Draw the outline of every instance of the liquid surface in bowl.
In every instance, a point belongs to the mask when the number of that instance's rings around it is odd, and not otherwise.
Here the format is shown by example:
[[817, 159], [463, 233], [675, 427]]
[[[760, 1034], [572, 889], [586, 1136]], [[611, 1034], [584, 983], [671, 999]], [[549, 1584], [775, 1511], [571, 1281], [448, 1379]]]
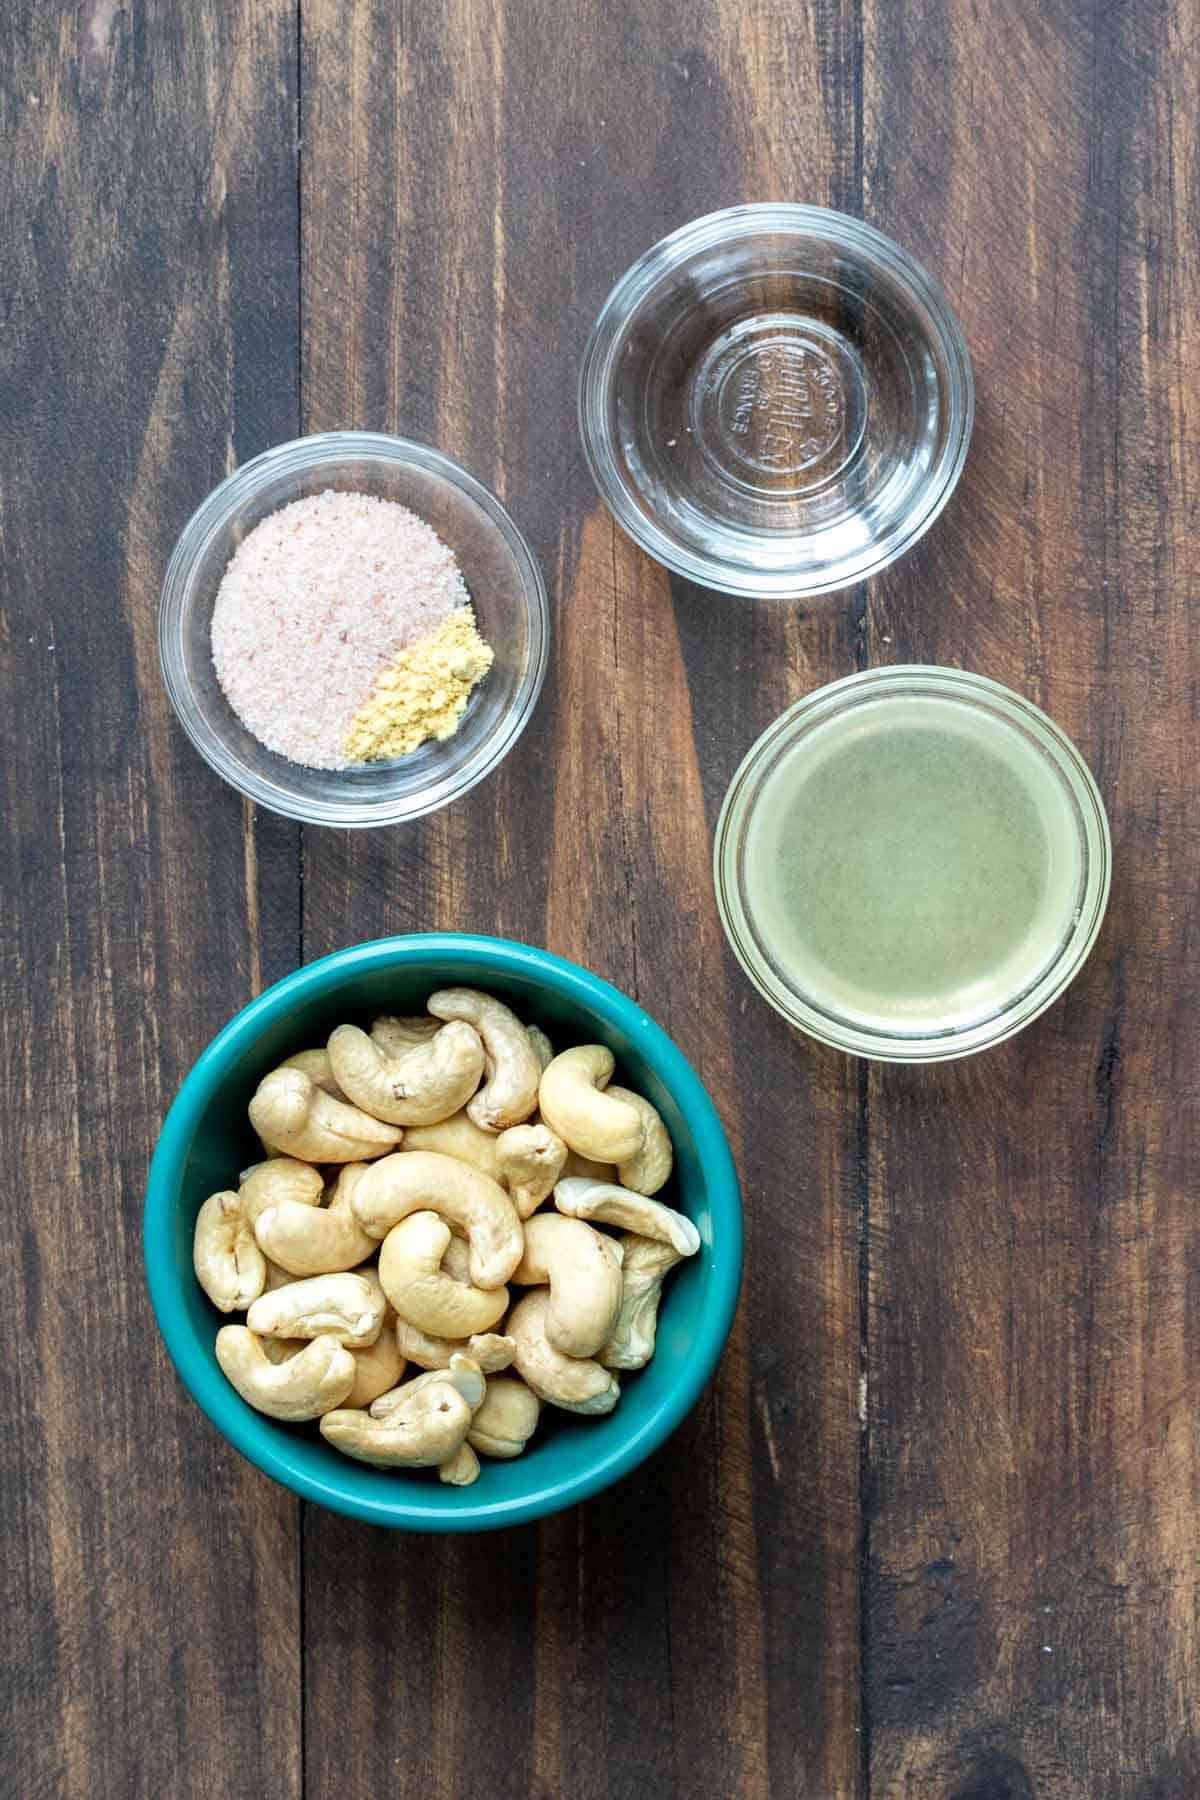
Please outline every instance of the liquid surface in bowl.
[[1052, 961], [1074, 924], [1082, 875], [1083, 847], [1062, 779], [1050, 758], [1015, 723], [949, 697], [909, 694], [881, 698], [825, 720], [787, 749], [765, 781], [745, 846], [746, 899], [768, 953], [821, 1009], [867, 1029], [910, 1033], [958, 1030], [996, 1013], [1033, 984]]
[[584, 446], [600, 490], [626, 529], [667, 567], [728, 592], [751, 595], [816, 593], [844, 585], [889, 562], [923, 531], [945, 502], [961, 468], [973, 416], [971, 365], [941, 290], [900, 248], [863, 223], [816, 207], [767, 205], [736, 208], [692, 222], [645, 253], [612, 290], [589, 341], [581, 378], [580, 413]]

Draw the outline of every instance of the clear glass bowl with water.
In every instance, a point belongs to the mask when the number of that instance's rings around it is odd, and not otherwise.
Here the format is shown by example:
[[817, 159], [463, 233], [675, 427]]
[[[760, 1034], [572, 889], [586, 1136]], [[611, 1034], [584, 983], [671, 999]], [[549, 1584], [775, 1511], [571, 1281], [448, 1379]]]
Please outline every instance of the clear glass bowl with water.
[[801, 596], [834, 590], [867, 578], [912, 546], [945, 506], [963, 467], [973, 420], [972, 366], [959, 328], [940, 286], [898, 246], [871, 226], [836, 212], [802, 205], [772, 204], [736, 207], [692, 222], [651, 248], [619, 281], [602, 309], [585, 351], [578, 398], [583, 446], [600, 493], [629, 534], [666, 567], [713, 589], [750, 597]]

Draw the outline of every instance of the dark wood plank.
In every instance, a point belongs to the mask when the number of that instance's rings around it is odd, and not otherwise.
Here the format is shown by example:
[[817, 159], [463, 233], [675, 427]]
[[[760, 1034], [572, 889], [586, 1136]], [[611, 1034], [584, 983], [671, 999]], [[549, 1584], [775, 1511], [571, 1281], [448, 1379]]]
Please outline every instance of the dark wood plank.
[[[847, 1063], [805, 1055], [751, 996], [726, 955], [711, 893], [710, 830], [723, 787], [753, 736], [792, 694], [855, 667], [861, 608], [855, 595], [816, 609], [748, 609], [672, 584], [618, 535], [592, 491], [574, 435], [575, 372], [587, 330], [610, 284], [636, 254], [688, 217], [751, 195], [785, 192], [851, 204], [859, 181], [856, 11], [646, 0], [573, 12], [528, 0], [429, 7], [305, 0], [303, 19], [304, 402], [310, 429], [352, 422], [421, 436], [461, 457], [505, 496], [539, 554], [556, 602], [553, 666], [534, 726], [497, 775], [466, 801], [423, 826], [370, 837], [309, 833], [305, 863], [305, 954], [385, 932], [442, 927], [487, 930], [545, 943], [615, 979], [663, 1021], [711, 1084], [743, 1161], [750, 1233], [746, 1300], [716, 1386], [669, 1447], [617, 1490], [543, 1527], [487, 1540], [390, 1542], [313, 1511], [306, 1517], [306, 1748], [309, 1792], [540, 1796], [859, 1795], [858, 1075]], [[413, 1717], [437, 1722], [414, 1751]]]
[[1111, 911], [1099, 948], [1065, 1002], [1007, 1048], [953, 1069], [873, 1072], [870, 1085], [870, 1581], [865, 1659], [873, 1795], [1132, 1800], [1200, 1791], [1195, 1699], [1200, 1672], [1195, 1531], [1199, 1463], [1191, 1410], [1195, 1281], [1198, 843], [1190, 808], [1197, 740], [1193, 532], [1198, 481], [1194, 126], [1200, 79], [1195, 21], [1183, 6], [1029, 7], [955, 0], [896, 8], [871, 0], [866, 7], [866, 211], [943, 274], [974, 351], [980, 402], [976, 438], [961, 489], [942, 525], [872, 592], [871, 656], [971, 665], [1032, 695], [1075, 737], [1097, 773], [1111, 811], [1117, 865]]
[[23, 1796], [298, 1796], [300, 1786], [297, 1508], [223, 1445], [175, 1381], [150, 1315], [141, 1268], [140, 1221], [146, 1164], [164, 1108], [203, 1043], [256, 988], [295, 959], [297, 836], [274, 822], [251, 820], [170, 723], [153, 643], [158, 585], [173, 539], [193, 507], [230, 466], [297, 426], [294, 8], [280, 0], [44, 7], [21, 1], [5, 8], [0, 76], [0, 200], [6, 264], [0, 306], [0, 695], [5, 813], [0, 1038], [7, 1087], [0, 1132], [9, 1191], [0, 1226], [0, 1309], [8, 1327], [0, 1374], [0, 1495], [8, 1540], [0, 1566], [0, 1724], [6, 1793]]

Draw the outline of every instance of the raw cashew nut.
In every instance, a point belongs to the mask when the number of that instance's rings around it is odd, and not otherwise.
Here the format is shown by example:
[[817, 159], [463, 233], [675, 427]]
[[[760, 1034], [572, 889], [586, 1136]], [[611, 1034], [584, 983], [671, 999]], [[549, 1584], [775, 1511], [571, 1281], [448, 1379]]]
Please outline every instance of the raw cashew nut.
[[331, 1061], [327, 1049], [317, 1048], [297, 1053], [287, 1058], [280, 1066], [284, 1068], [299, 1068], [308, 1075], [315, 1085], [335, 1099], [346, 1101], [348, 1097], [339, 1085], [333, 1073]]
[[500, 1180], [497, 1151], [500, 1140], [492, 1133], [484, 1131], [472, 1121], [465, 1110], [461, 1110], [434, 1125], [412, 1127], [405, 1131], [404, 1145], [405, 1151], [428, 1150], [452, 1156], [468, 1164], [493, 1180]]
[[608, 1368], [628, 1370], [643, 1367], [654, 1355], [658, 1309], [664, 1277], [682, 1258], [672, 1245], [647, 1237], [631, 1235], [625, 1238], [620, 1309], [609, 1341], [597, 1354], [596, 1360]]
[[298, 1278], [352, 1269], [372, 1255], [377, 1245], [362, 1229], [350, 1206], [350, 1194], [368, 1165], [354, 1162], [342, 1167], [328, 1209], [286, 1199], [263, 1208], [255, 1222], [255, 1235], [260, 1248], [274, 1262]]
[[379, 1278], [388, 1299], [400, 1318], [437, 1337], [460, 1339], [489, 1330], [506, 1312], [509, 1300], [506, 1287], [487, 1290], [458, 1281], [440, 1267], [452, 1230], [434, 1211], [413, 1212], [390, 1230], [380, 1250]]
[[274, 1418], [290, 1422], [308, 1421], [341, 1405], [352, 1388], [355, 1372], [353, 1355], [331, 1337], [319, 1336], [281, 1364], [271, 1363], [254, 1333], [242, 1325], [227, 1325], [216, 1334], [215, 1349], [219, 1366], [240, 1395], [255, 1409]]
[[445, 1484], [459, 1486], [471, 1485], [478, 1479], [480, 1472], [480, 1465], [473, 1449], [464, 1441], [452, 1458], [438, 1467], [439, 1480]]
[[465, 1354], [477, 1363], [485, 1375], [503, 1370], [511, 1365], [516, 1347], [513, 1338], [492, 1332], [473, 1334], [464, 1341], [431, 1336], [398, 1316], [394, 1334], [399, 1353], [408, 1361], [423, 1369], [431, 1371], [447, 1368], [453, 1355], [457, 1353]]
[[603, 1093], [616, 1066], [612, 1052], [602, 1045], [583, 1045], [560, 1052], [541, 1077], [538, 1102], [543, 1120], [565, 1141], [569, 1149], [597, 1161], [619, 1163], [640, 1151], [643, 1138], [642, 1115], [626, 1101]]
[[566, 1144], [544, 1124], [527, 1124], [509, 1128], [494, 1139], [498, 1178], [507, 1188], [520, 1217], [526, 1220], [549, 1195], [560, 1176], [567, 1156]]
[[299, 1160], [324, 1163], [364, 1161], [380, 1156], [398, 1144], [403, 1132], [321, 1091], [301, 1068], [279, 1068], [264, 1078], [249, 1106], [250, 1121], [263, 1142]]
[[537, 1025], [527, 1025], [526, 1030], [535, 1055], [542, 1071], [546, 1068], [554, 1058], [555, 1053], [549, 1037]]
[[412, 1047], [397, 1058], [389, 1058], [369, 1035], [353, 1025], [338, 1026], [329, 1038], [329, 1054], [335, 1077], [354, 1103], [374, 1117], [395, 1125], [431, 1125], [447, 1118], [462, 1108], [475, 1092], [484, 1068], [484, 1049], [479, 1037], [469, 1024], [454, 1022], [443, 1027], [430, 1041]]
[[529, 1287], [549, 1283], [549, 1297], [544, 1320], [545, 1335], [551, 1347], [568, 1357], [585, 1358], [595, 1355], [612, 1337], [623, 1293], [621, 1260], [614, 1242], [581, 1221], [552, 1212], [528, 1218], [525, 1225], [525, 1253], [513, 1276], [515, 1282]]
[[266, 1264], [244, 1212], [239, 1195], [231, 1190], [210, 1195], [201, 1207], [196, 1220], [193, 1243], [193, 1266], [198, 1281], [211, 1302], [223, 1313], [244, 1310], [261, 1295], [266, 1281]]
[[559, 1212], [576, 1219], [593, 1220], [612, 1225], [671, 1245], [682, 1258], [693, 1255], [700, 1249], [700, 1235], [693, 1221], [662, 1203], [615, 1185], [596, 1183], [573, 1177], [560, 1180], [554, 1191], [555, 1205]]
[[607, 1090], [609, 1097], [620, 1099], [632, 1106], [642, 1120], [643, 1136], [639, 1150], [631, 1157], [621, 1160], [617, 1174], [620, 1185], [644, 1195], [653, 1195], [665, 1184], [673, 1168], [673, 1149], [667, 1129], [657, 1109], [644, 1096], [612, 1084]]
[[547, 1291], [537, 1288], [516, 1304], [507, 1322], [509, 1334], [516, 1340], [515, 1368], [537, 1397], [565, 1410], [588, 1415], [606, 1414], [614, 1409], [620, 1394], [618, 1379], [593, 1360], [568, 1358], [548, 1343], [545, 1327], [550, 1298]]
[[368, 1347], [351, 1351], [355, 1364], [355, 1381], [345, 1400], [345, 1406], [353, 1408], [367, 1408], [376, 1398], [394, 1388], [402, 1379], [406, 1365], [394, 1332], [385, 1326], [374, 1344]]
[[470, 1406], [444, 1376], [439, 1375], [436, 1385], [420, 1389], [415, 1381], [396, 1391], [409, 1396], [404, 1405], [386, 1419], [377, 1419], [366, 1411], [341, 1409], [326, 1413], [320, 1420], [321, 1435], [334, 1447], [353, 1458], [382, 1468], [439, 1466], [451, 1460], [464, 1440], [472, 1417]]
[[478, 1365], [470, 1357], [456, 1352], [445, 1370], [432, 1371], [417, 1377], [400, 1387], [379, 1397], [370, 1407], [371, 1418], [386, 1420], [404, 1411], [414, 1394], [427, 1388], [448, 1383], [464, 1401], [473, 1415], [481, 1405], [486, 1395], [486, 1384]]
[[471, 1281], [478, 1288], [499, 1288], [508, 1280], [524, 1252], [521, 1222], [509, 1197], [499, 1185], [454, 1158], [427, 1150], [389, 1155], [367, 1169], [352, 1194], [352, 1205], [365, 1231], [378, 1239], [415, 1211], [435, 1211], [468, 1239]]
[[319, 1206], [323, 1195], [324, 1183], [321, 1173], [310, 1164], [281, 1154], [243, 1170], [239, 1178], [239, 1196], [246, 1217], [251, 1226], [255, 1226], [261, 1213], [268, 1208], [285, 1202], [310, 1208]]
[[388, 1058], [397, 1058], [416, 1045], [426, 1043], [441, 1029], [442, 1021], [424, 1014], [406, 1016], [380, 1015], [371, 1023], [370, 1036]]
[[486, 1057], [483, 1086], [466, 1107], [470, 1116], [480, 1127], [497, 1133], [528, 1118], [537, 1105], [540, 1064], [525, 1027], [507, 1005], [493, 996], [467, 987], [441, 989], [427, 1001], [429, 1012], [442, 1019], [466, 1021], [475, 1028], [483, 1042]]
[[330, 1335], [349, 1348], [364, 1348], [374, 1343], [380, 1334], [388, 1302], [378, 1284], [356, 1273], [332, 1273], [294, 1282], [254, 1301], [247, 1315], [247, 1325], [254, 1334], [290, 1338]]
[[516, 1377], [501, 1376], [488, 1379], [485, 1399], [473, 1418], [467, 1441], [472, 1449], [493, 1458], [510, 1460], [523, 1452], [538, 1423], [542, 1403], [526, 1384]]

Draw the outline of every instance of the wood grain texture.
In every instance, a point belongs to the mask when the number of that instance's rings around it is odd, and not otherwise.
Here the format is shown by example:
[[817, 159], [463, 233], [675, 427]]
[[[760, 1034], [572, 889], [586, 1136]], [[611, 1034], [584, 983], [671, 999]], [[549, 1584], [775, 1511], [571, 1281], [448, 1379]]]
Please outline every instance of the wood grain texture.
[[[852, 10], [642, 2], [564, 12], [524, 0], [493, 9], [465, 0], [441, 8], [304, 0], [302, 65], [304, 404], [310, 429], [351, 422], [421, 436], [460, 457], [504, 496], [539, 556], [555, 601], [553, 663], [534, 724], [494, 778], [432, 822], [368, 838], [308, 834], [304, 889], [305, 955], [392, 930], [478, 929], [543, 943], [615, 980], [660, 1019], [711, 1084], [746, 1174], [749, 1235], [747, 1296], [717, 1383], [673, 1443], [630, 1480], [571, 1515], [486, 1543], [381, 1544], [315, 1513], [306, 1518], [307, 1773], [311, 1793], [331, 1796], [347, 1776], [363, 1792], [386, 1779], [397, 1793], [630, 1796], [859, 1794], [858, 1075], [843, 1061], [806, 1058], [750, 998], [726, 954], [712, 895], [709, 838], [720, 796], [744, 748], [793, 693], [853, 668], [859, 643], [856, 605], [755, 612], [672, 583], [617, 532], [593, 491], [575, 436], [575, 377], [586, 333], [611, 283], [640, 251], [686, 218], [757, 192], [846, 202], [857, 178]], [[439, 1728], [412, 1759], [412, 1706]]]
[[[16, 0], [0, 25], [0, 708], [8, 830], [0, 863], [4, 1167], [19, 1172], [0, 1227], [2, 1567], [1, 1790], [26, 1796], [554, 1800], [1189, 1800], [1200, 1788], [1195, 1336], [1200, 880], [1192, 791], [1200, 737], [1197, 639], [1200, 36], [1182, 0], [613, 0], [299, 0], [93, 0], [57, 7]], [[253, 992], [301, 961], [364, 937], [439, 926], [545, 942], [634, 992], [698, 1067], [723, 1112], [745, 1180], [749, 1255], [743, 1305], [717, 1380], [672, 1443], [615, 1490], [540, 1526], [470, 1541], [404, 1539], [293, 1504], [222, 1445], [172, 1376], [145, 1302], [138, 1228], [146, 1162], [163, 1110], [201, 1045]], [[710, 833], [743, 750], [791, 698], [857, 667], [905, 659], [962, 664], [1011, 683], [1062, 721], [1095, 767], [1113, 816], [1117, 879], [1102, 942], [1066, 1000], [1011, 1045], [954, 1069], [869, 1069], [795, 1039], [753, 995], [726, 951], [711, 897]], [[621, 536], [595, 498], [575, 439], [575, 369], [610, 283], [661, 233], [717, 205], [776, 197], [836, 204], [891, 231], [943, 279], [973, 349], [979, 397], [975, 442], [955, 501], [914, 553], [869, 586], [813, 605], [750, 607], [671, 580]], [[506, 499], [544, 566], [555, 612], [552, 671], [528, 734], [484, 787], [430, 822], [380, 834], [304, 833], [239, 805], [170, 722], [153, 650], [157, 585], [181, 524], [226, 469], [295, 432], [343, 425], [405, 431], [459, 456]]]
[[5, 8], [0, 76], [0, 207], [6, 254], [0, 317], [0, 711], [5, 809], [0, 1047], [7, 1091], [0, 1132], [9, 1184], [0, 1225], [0, 1412], [3, 1416], [0, 1707], [4, 1792], [16, 1796], [181, 1797], [249, 1792], [284, 1800], [300, 1793], [297, 1509], [219, 1440], [174, 1378], [150, 1314], [141, 1266], [141, 1208], [147, 1160], [166, 1104], [201, 1047], [258, 983], [292, 964], [297, 927], [295, 834], [255, 821], [200, 763], [170, 721], [153, 645], [158, 586], [172, 542], [191, 510], [230, 465], [296, 428], [295, 154], [290, 6], [259, 0], [178, 9], [144, 4]]
[[872, 1794], [1088, 1800], [1190, 1795], [1199, 1790], [1196, 1502], [1200, 1471], [1194, 1427], [1195, 1236], [1198, 854], [1191, 796], [1197, 741], [1194, 538], [1197, 485], [1197, 39], [1180, 8], [941, 4], [869, 4], [865, 16], [865, 212], [943, 274], [973, 350], [981, 404], [973, 447], [957, 499], [922, 547], [875, 586], [868, 617], [871, 660], [937, 661], [976, 667], [1038, 700], [1074, 737], [1095, 769], [1112, 815], [1116, 881], [1102, 941], [1066, 1001], [1008, 1047], [955, 1069], [873, 1072], [870, 1083], [869, 1582], [865, 1661]]

